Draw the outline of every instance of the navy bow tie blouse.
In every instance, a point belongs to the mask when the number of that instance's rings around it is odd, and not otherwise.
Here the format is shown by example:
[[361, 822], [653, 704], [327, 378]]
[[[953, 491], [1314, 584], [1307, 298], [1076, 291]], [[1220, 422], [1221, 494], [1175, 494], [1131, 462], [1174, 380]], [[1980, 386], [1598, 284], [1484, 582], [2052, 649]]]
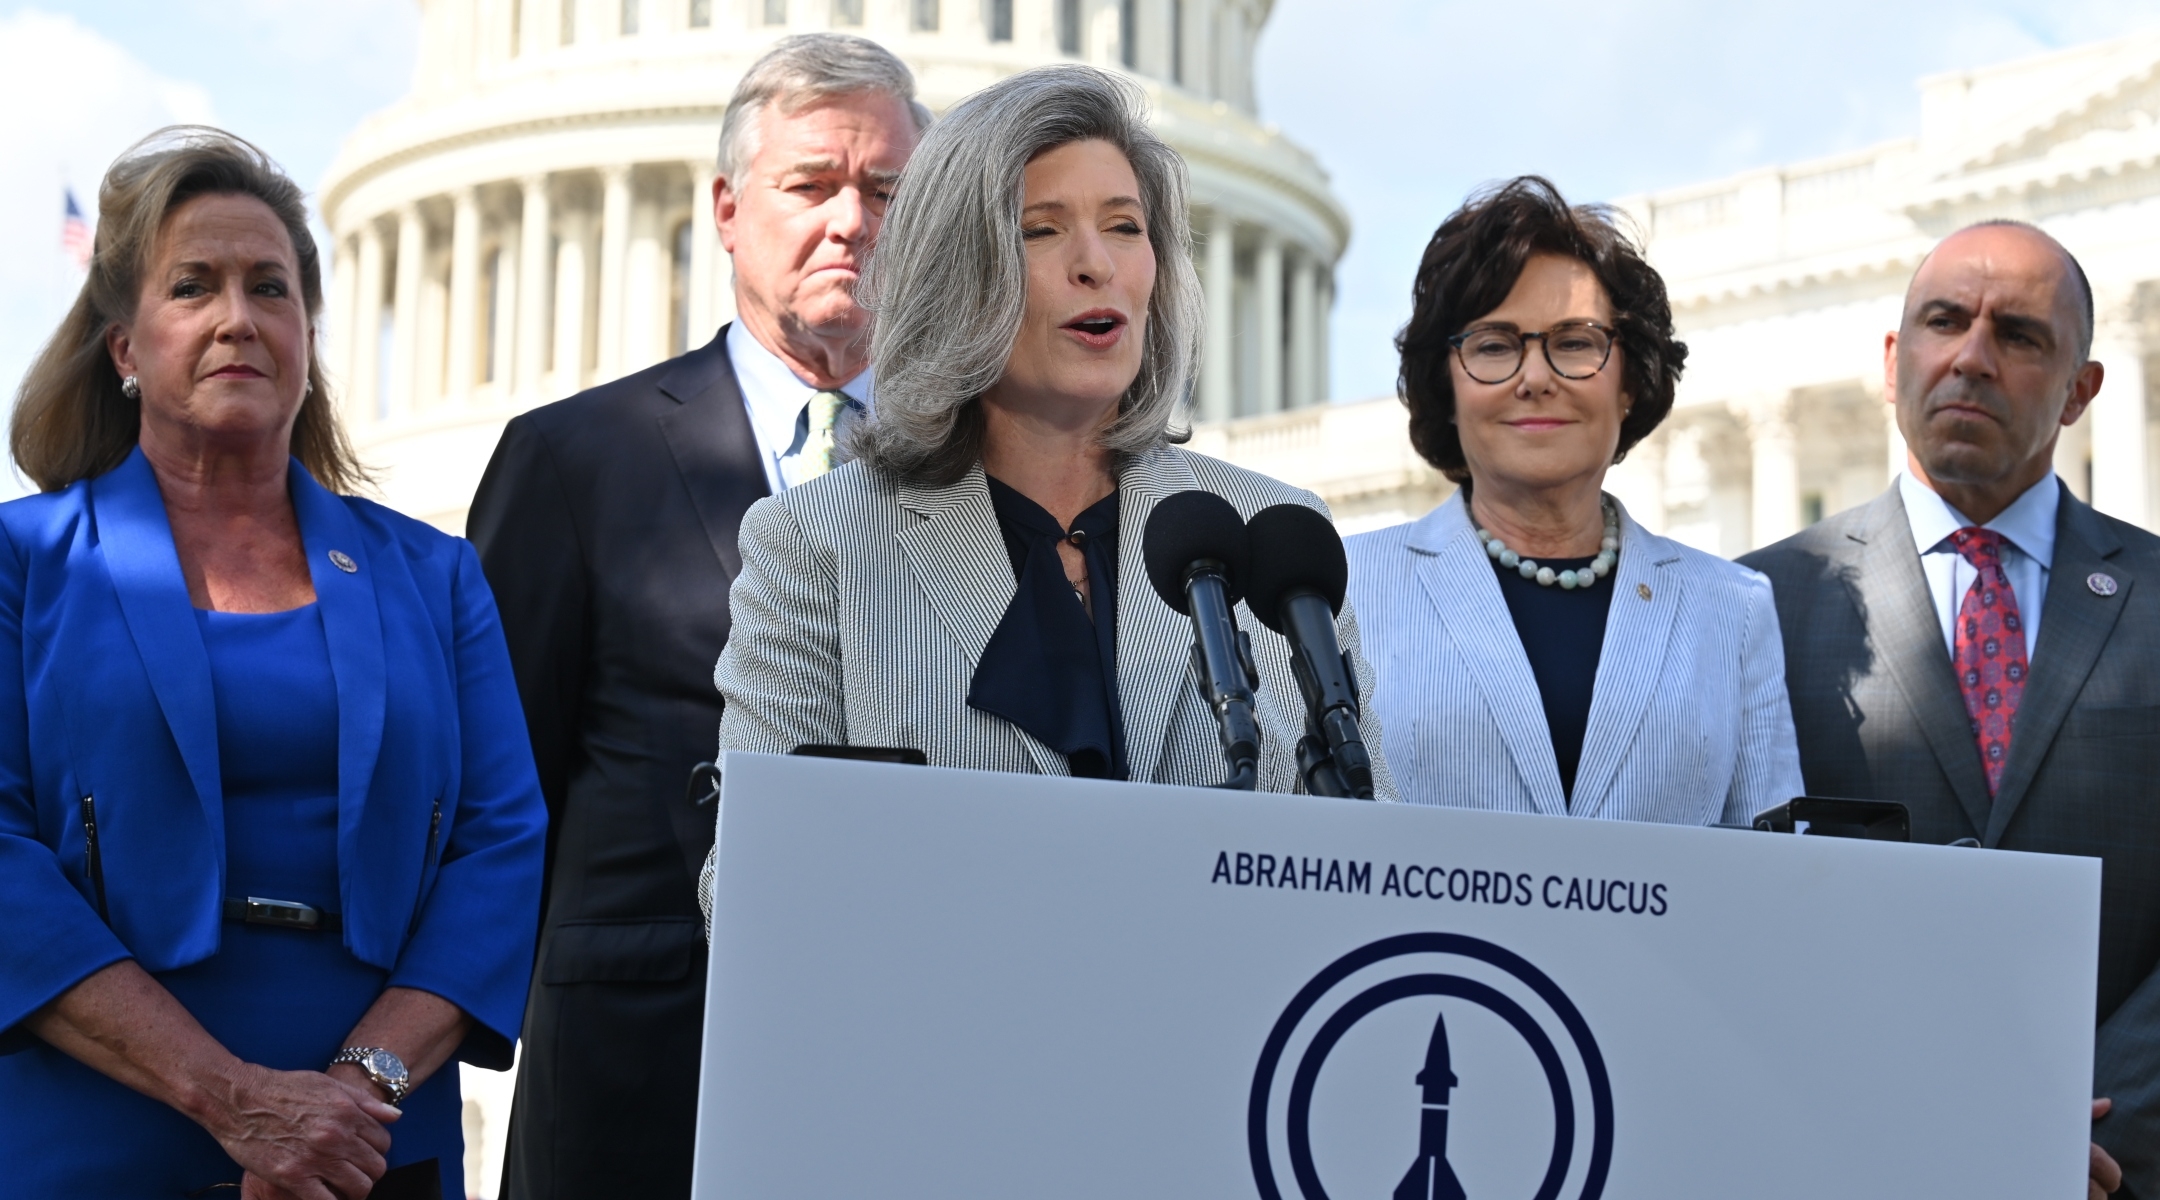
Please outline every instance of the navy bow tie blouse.
[[[1125, 780], [1129, 775], [1122, 714], [1116, 686], [1116, 578], [1119, 496], [1114, 492], [1078, 515], [1069, 530], [1035, 502], [993, 477], [987, 481], [999, 528], [1016, 576], [1015, 596], [982, 654], [967, 699], [970, 707], [1005, 719], [1066, 757], [1073, 776]], [[1065, 541], [1077, 546], [1085, 556], [1093, 619], [1068, 580], [1057, 549]]]

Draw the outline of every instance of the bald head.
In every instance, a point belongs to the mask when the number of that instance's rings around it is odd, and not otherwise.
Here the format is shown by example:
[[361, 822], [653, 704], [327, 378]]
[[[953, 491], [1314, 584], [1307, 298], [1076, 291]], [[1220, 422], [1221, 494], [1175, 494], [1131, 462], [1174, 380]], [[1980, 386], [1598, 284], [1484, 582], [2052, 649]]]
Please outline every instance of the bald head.
[[2023, 241], [2044, 249], [2058, 260], [2065, 276], [2060, 292], [2074, 303], [2074, 340], [2078, 361], [2082, 362], [2089, 356], [2095, 328], [2095, 304], [2089, 280], [2075, 256], [2042, 229], [2030, 223], [2003, 218], [1980, 222], [1966, 227], [1946, 237], [1924, 257], [1908, 289], [1906, 300], [1908, 311], [1933, 259], [1947, 251], [1954, 257], [1977, 253], [1985, 255], [2007, 244]]
[[2032, 225], [1993, 222], [1966, 228], [1944, 239], [1918, 268], [1907, 292], [1899, 330], [1886, 341], [1886, 379], [1915, 478], [1932, 487], [1970, 520], [1984, 524], [2049, 473], [2059, 430], [2078, 420], [2100, 387], [2104, 368], [2089, 360], [2093, 329], [2092, 296], [2081, 267], [2059, 243]]

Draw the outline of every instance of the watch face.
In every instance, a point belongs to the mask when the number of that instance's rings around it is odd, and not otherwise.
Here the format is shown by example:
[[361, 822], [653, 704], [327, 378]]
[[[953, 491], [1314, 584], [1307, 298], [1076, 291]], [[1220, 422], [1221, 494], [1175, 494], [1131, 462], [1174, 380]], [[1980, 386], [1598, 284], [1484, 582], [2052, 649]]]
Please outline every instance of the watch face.
[[407, 1077], [407, 1072], [401, 1061], [386, 1050], [375, 1050], [367, 1056], [364, 1068], [370, 1075], [387, 1083], [402, 1085]]

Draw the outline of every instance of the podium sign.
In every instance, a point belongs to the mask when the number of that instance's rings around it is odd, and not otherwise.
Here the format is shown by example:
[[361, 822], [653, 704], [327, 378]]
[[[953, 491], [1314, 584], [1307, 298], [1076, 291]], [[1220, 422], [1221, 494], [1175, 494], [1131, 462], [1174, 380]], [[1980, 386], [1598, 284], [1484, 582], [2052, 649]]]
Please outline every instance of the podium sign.
[[699, 1200], [859, 1197], [1157, 1197], [1283, 1200], [1536, 1200], [2081, 1196], [2087, 1156], [2100, 866], [2087, 859], [736, 754], [726, 762], [696, 1167]]

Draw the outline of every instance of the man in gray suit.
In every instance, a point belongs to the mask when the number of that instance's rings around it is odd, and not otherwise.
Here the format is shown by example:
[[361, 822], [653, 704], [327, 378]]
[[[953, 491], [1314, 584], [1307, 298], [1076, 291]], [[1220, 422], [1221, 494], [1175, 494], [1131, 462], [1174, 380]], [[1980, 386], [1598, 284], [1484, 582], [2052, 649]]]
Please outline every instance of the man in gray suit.
[[2093, 325], [2091, 289], [2074, 258], [2043, 231], [2019, 223], [1993, 222], [1965, 229], [1942, 241], [1912, 279], [1899, 330], [1885, 339], [1886, 384], [1909, 452], [1907, 470], [1883, 496], [1740, 560], [1772, 579], [1785, 643], [1788, 686], [1809, 795], [1890, 799], [1910, 806], [1914, 840], [2103, 858], [2095, 1096], [2095, 1135], [2089, 1191], [2160, 1199], [2160, 661], [2160, 538], [2081, 503], [2052, 473], [2057, 434], [2080, 418], [2101, 388], [2104, 367], [2089, 359]]

